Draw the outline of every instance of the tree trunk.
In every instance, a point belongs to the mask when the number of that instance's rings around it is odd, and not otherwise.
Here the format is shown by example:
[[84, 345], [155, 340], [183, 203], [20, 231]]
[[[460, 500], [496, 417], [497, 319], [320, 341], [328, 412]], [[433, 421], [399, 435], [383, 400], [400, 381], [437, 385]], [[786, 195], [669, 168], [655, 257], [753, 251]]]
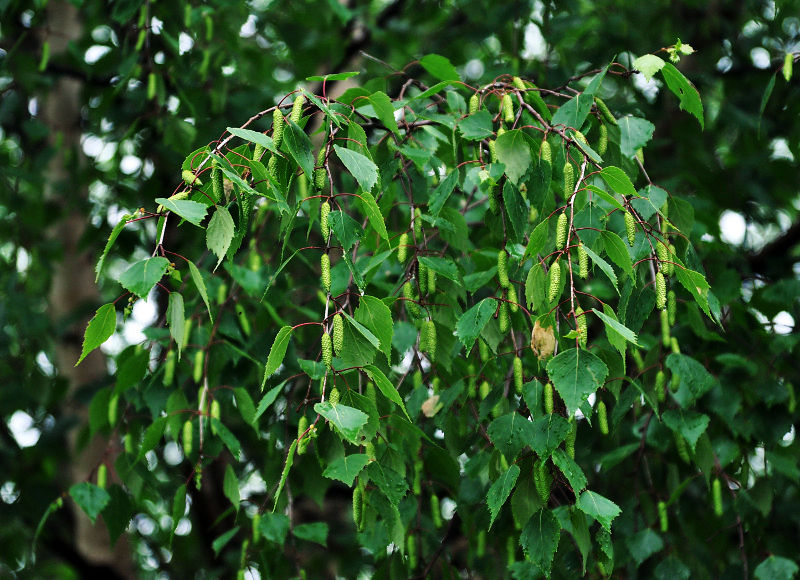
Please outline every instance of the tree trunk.
[[[59, 207], [58, 220], [53, 222], [46, 234], [63, 248], [63, 258], [54, 268], [49, 296], [50, 313], [59, 328], [63, 329], [56, 341], [56, 364], [60, 375], [69, 381], [70, 388], [64, 413], [76, 415], [84, 426], [88, 415], [86, 407], [75, 402], [74, 394], [81, 389], [101, 381], [107, 374], [105, 357], [97, 350], [78, 366], [74, 366], [81, 352], [82, 338], [89, 316], [74, 316], [77, 309], [83, 312], [96, 308], [100, 297], [94, 282], [92, 256], [79, 247], [88, 222], [82, 209], [89, 190], [79, 180], [77, 168], [84, 162], [80, 141], [81, 134], [82, 80], [61, 75], [42, 101], [41, 119], [49, 128], [49, 143], [57, 149], [47, 168], [48, 181], [46, 194]], [[111, 567], [120, 578], [135, 578], [125, 535], [111, 548], [107, 530], [103, 524], [94, 525], [78, 507], [74, 506], [75, 525], [74, 538], [76, 551], [91, 565]], [[67, 51], [68, 43], [81, 37], [83, 29], [78, 9], [67, 0], [55, 0], [47, 5], [48, 37], [52, 58], [57, 59]], [[98, 465], [106, 452], [108, 442], [98, 436], [79, 449], [76, 428], [69, 433], [69, 483], [85, 481]]]

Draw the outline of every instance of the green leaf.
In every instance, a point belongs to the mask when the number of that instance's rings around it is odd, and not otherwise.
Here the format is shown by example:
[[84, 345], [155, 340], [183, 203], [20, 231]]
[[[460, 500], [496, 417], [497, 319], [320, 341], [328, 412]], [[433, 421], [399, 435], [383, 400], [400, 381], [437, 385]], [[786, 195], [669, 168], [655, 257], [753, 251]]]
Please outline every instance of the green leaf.
[[394, 386], [380, 369], [372, 365], [368, 365], [362, 368], [375, 383], [379, 391], [388, 399], [397, 405], [403, 412], [410, 421], [412, 421], [397, 390]]
[[[341, 313], [346, 321], [347, 321], [376, 349], [378, 349], [380, 345], [378, 338], [367, 328], [345, 312]], [[347, 328], [345, 325], [345, 331]]]
[[102, 512], [104, 522], [108, 530], [110, 540], [113, 547], [118, 539], [127, 529], [134, 514], [134, 506], [129, 494], [118, 485], [113, 484], [108, 489], [110, 500]]
[[146, 300], [147, 296], [150, 291], [161, 279], [169, 266], [169, 262], [166, 258], [160, 257], [154, 257], [139, 261], [130, 266], [119, 278], [119, 283], [129, 291], [141, 298]]
[[156, 198], [156, 202], [177, 215], [196, 226], [200, 227], [202, 220], [206, 217], [207, 206], [202, 203], [189, 200], [173, 200], [165, 198]]
[[800, 569], [794, 561], [784, 557], [773, 555], [768, 557], [757, 566], [754, 572], [754, 577], [758, 580], [792, 580], [796, 575]]
[[354, 444], [360, 444], [359, 437], [360, 430], [368, 422], [368, 416], [360, 410], [340, 404], [333, 405], [328, 400], [314, 405], [314, 410], [328, 420], [346, 440]]
[[216, 269], [225, 257], [233, 239], [234, 235], [234, 222], [228, 210], [223, 206], [219, 206], [209, 222], [206, 235], [206, 242], [207, 248], [213, 252], [218, 258]]
[[549, 224], [548, 220], [544, 220], [538, 224], [530, 235], [529, 240], [523, 259], [530, 257], [536, 258], [544, 249], [548, 240], [549, 234]]
[[487, 503], [490, 514], [490, 519], [489, 528], [491, 528], [501, 508], [507, 499], [514, 487], [521, 470], [516, 464], [512, 464], [506, 472], [500, 475], [490, 488], [487, 494]]
[[383, 239], [389, 241], [389, 237], [382, 214], [376, 201], [370, 192], [363, 190], [360, 194], [363, 209], [365, 214], [373, 228]]
[[271, 137], [263, 133], [246, 129], [227, 127], [227, 132], [242, 139], [260, 145], [265, 149], [275, 154], [279, 154], [279, 153]]
[[337, 155], [347, 169], [353, 176], [364, 191], [369, 192], [378, 180], [378, 172], [377, 167], [373, 161], [360, 153], [338, 145], [334, 145], [333, 147]]
[[530, 441], [530, 445], [532, 449], [540, 458], [545, 459], [551, 455], [561, 443], [565, 440], [571, 429], [570, 425], [566, 419], [555, 414], [548, 414], [534, 420], [532, 423], [533, 428], [530, 432], [531, 437]]
[[238, 511], [240, 502], [239, 482], [232, 465], [229, 462], [226, 467], [223, 484], [223, 493], [227, 499], [231, 502], [235, 509]]
[[284, 130], [283, 141], [292, 157], [309, 179], [314, 173], [314, 160], [312, 143], [304, 131], [297, 124], [288, 119]]
[[639, 347], [636, 334], [617, 320], [606, 314], [596, 309], [592, 309], [595, 314], [601, 319], [606, 326], [611, 328], [629, 342]]
[[467, 352], [470, 351], [476, 339], [479, 335], [494, 313], [497, 307], [496, 300], [489, 298], [485, 298], [468, 310], [461, 316], [456, 324], [455, 334], [464, 346]]
[[554, 513], [547, 509], [542, 509], [532, 515], [521, 532], [520, 543], [527, 558], [531, 560], [548, 579], [550, 576], [553, 559], [559, 542], [561, 527]]
[[337, 353], [340, 360], [344, 367], [363, 367], [373, 363], [380, 343], [375, 335], [365, 327], [356, 321], [351, 316], [345, 314], [345, 320], [350, 323], [344, 325], [344, 345], [341, 352]]
[[603, 386], [605, 379], [608, 374], [608, 368], [602, 360], [587, 350], [573, 348], [562, 352], [548, 362], [547, 367], [547, 372], [555, 388], [566, 404], [568, 416], [572, 416], [579, 407], [587, 400], [590, 395]]
[[136, 461], [140, 460], [159, 443], [163, 435], [166, 425], [167, 417], [159, 417], [150, 424], [145, 431], [139, 448]]
[[430, 215], [435, 218], [439, 215], [440, 211], [458, 183], [459, 177], [459, 171], [455, 168], [439, 183], [431, 195], [429, 201], [429, 205]]
[[680, 109], [687, 111], [697, 119], [703, 130], [704, 128], [704, 115], [702, 102], [698, 91], [679, 70], [669, 63], [665, 63], [661, 71], [668, 87], [679, 99], [680, 103]]
[[611, 205], [619, 209], [624, 209], [624, 206], [611, 194], [605, 191], [594, 185], [590, 184], [586, 186], [586, 188]]
[[181, 519], [184, 515], [186, 511], [186, 484], [181, 484], [176, 491], [173, 497], [171, 516], [172, 521], [171, 526], [170, 535], [172, 537]]
[[180, 361], [181, 352], [185, 342], [185, 325], [184, 302], [182, 295], [177, 290], [169, 293], [169, 298], [167, 312], [167, 319], [172, 337], [175, 341], [178, 348], [178, 358]]
[[580, 129], [589, 113], [594, 102], [594, 94], [585, 91], [577, 95], [562, 105], [553, 116], [551, 121], [551, 125], [562, 125], [576, 129]]
[[583, 471], [577, 463], [562, 449], [554, 449], [552, 456], [552, 460], [555, 466], [563, 473], [570, 485], [574, 494], [577, 497], [579, 493], [585, 489], [587, 485], [587, 479]]
[[369, 96], [368, 99], [374, 110], [376, 115], [386, 128], [396, 134], [400, 133], [394, 115], [394, 107], [390, 98], [383, 91], [377, 91]]
[[667, 64], [664, 60], [659, 57], [652, 54], [646, 54], [636, 59], [632, 64], [632, 67], [640, 72], [644, 75], [645, 79], [649, 81], [653, 76]]
[[613, 166], [607, 166], [600, 171], [600, 177], [617, 193], [624, 196], [638, 197], [638, 194], [630, 179], [621, 168]]
[[607, 230], [600, 233], [604, 243], [606, 253], [613, 262], [629, 275], [633, 277], [633, 271], [632, 262], [627, 244], [615, 233]]
[[341, 211], [332, 211], [329, 215], [329, 224], [331, 229], [334, 233], [341, 244], [344, 252], [348, 252], [356, 242], [360, 239], [363, 234], [363, 230], [360, 224], [346, 213]]
[[529, 444], [535, 434], [535, 428], [533, 423], [518, 413], [512, 412], [497, 418], [491, 422], [487, 430], [489, 438], [498, 450], [505, 456], [508, 461], [513, 461], [522, 449]]
[[236, 460], [241, 456], [241, 444], [234, 434], [217, 418], [212, 417], [210, 420], [211, 429], [222, 441]]
[[532, 159], [528, 142], [525, 136], [521, 130], [511, 130], [505, 132], [497, 138], [495, 145], [495, 149], [499, 163], [502, 163], [505, 167], [505, 172], [511, 181], [513, 181], [516, 185], [529, 168]]
[[256, 428], [255, 420], [256, 418], [256, 409], [252, 398], [246, 389], [242, 387], [237, 387], [233, 389], [237, 407], [242, 418], [246, 423]]
[[517, 242], [522, 242], [528, 226], [528, 213], [527, 206], [517, 187], [509, 180], [504, 184], [503, 191], [504, 208], [508, 216], [514, 232], [514, 240]]
[[468, 116], [459, 122], [458, 127], [464, 139], [472, 141], [477, 141], [492, 137], [494, 134], [492, 119], [492, 115], [489, 111], [484, 109]]
[[611, 522], [621, 513], [621, 509], [613, 502], [595, 492], [587, 490], [582, 493], [576, 505], [579, 509], [599, 522], [604, 529], [610, 532], [611, 526]]
[[383, 301], [375, 297], [365, 295], [360, 298], [359, 305], [353, 315], [354, 319], [372, 332], [379, 342], [379, 349], [386, 355], [387, 363], [391, 364], [391, 345], [393, 334], [393, 322], [390, 310]]
[[443, 276], [460, 284], [461, 282], [458, 269], [455, 263], [449, 258], [421, 256], [417, 260], [428, 268]]
[[310, 76], [305, 79], [308, 81], [316, 82], [325, 81], [336, 81], [345, 80], [352, 77], [361, 74], [357, 71], [352, 71], [350, 72], [344, 72], [329, 74], [322, 76], [316, 75]]
[[671, 555], [660, 562], [654, 570], [654, 576], [655, 580], [690, 580], [691, 576], [691, 572], [689, 568], [675, 556]]
[[[695, 400], [701, 397], [707, 392], [716, 384], [716, 380], [706, 369], [701, 363], [690, 357], [682, 354], [672, 353], [666, 357], [666, 365], [669, 370], [680, 378], [679, 390], [675, 395], [677, 400], [681, 407], [685, 408]], [[685, 389], [687, 391], [685, 395], [681, 392]]]
[[431, 53], [424, 56], [419, 61], [423, 68], [430, 74], [436, 78], [443, 81], [460, 81], [460, 76], [455, 68], [448, 59], [440, 55]]
[[[274, 500], [273, 513], [277, 507], [279, 499], [289, 473], [293, 464], [294, 457], [298, 441], [297, 439], [294, 439], [291, 444], [288, 451], [286, 461], [280, 478], [278, 487], [275, 493]], [[262, 527], [264, 524], [264, 519], [262, 516]]]
[[212, 541], [212, 549], [214, 553], [215, 557], [219, 555], [220, 551], [235, 537], [239, 530], [239, 526], [235, 526]]
[[293, 528], [292, 532], [295, 537], [299, 539], [319, 544], [323, 546], [327, 546], [327, 539], [329, 531], [329, 527], [327, 523], [323, 522], [314, 522], [297, 525]]
[[266, 382], [269, 377], [274, 374], [283, 362], [290, 338], [293, 330], [291, 326], [284, 326], [278, 332], [274, 340], [269, 353], [267, 362], [265, 367], [261, 386], [262, 390]]
[[637, 567], [641, 565], [646, 559], [662, 550], [664, 546], [663, 540], [656, 532], [649, 528], [646, 528], [626, 538], [626, 545], [636, 563]]
[[700, 306], [709, 318], [711, 318], [711, 314], [709, 309], [708, 294], [710, 287], [704, 276], [700, 273], [678, 265], [675, 268], [675, 275], [678, 280], [695, 299], [696, 303]]
[[96, 273], [95, 284], [99, 279], [100, 274], [106, 258], [117, 238], [127, 224], [134, 216], [126, 213], [119, 221], [110, 234], [101, 256], [96, 265], [95, 270]]
[[651, 140], [656, 126], [644, 119], [631, 116], [626, 116], [618, 119], [618, 124], [620, 131], [620, 148], [621, 152], [625, 157], [632, 158], [634, 157], [638, 149], [642, 148]]
[[206, 306], [211, 321], [213, 322], [213, 315], [210, 308], [210, 303], [205, 283], [201, 274], [195, 264], [192, 261], [186, 260], [189, 267], [191, 277], [200, 295]]
[[619, 293], [617, 277], [611, 265], [609, 264], [584, 243], [584, 248], [587, 254], [591, 259], [593, 263], [599, 267], [604, 272], [611, 282], [618, 294]]
[[86, 514], [94, 525], [94, 523], [97, 517], [110, 501], [110, 496], [106, 490], [88, 482], [81, 482], [70, 487], [69, 494], [75, 502]]
[[680, 434], [690, 445], [693, 453], [699, 439], [706, 430], [710, 421], [707, 415], [691, 410], [677, 409], [673, 409], [664, 412], [662, 416], [662, 420], [672, 431]]
[[289, 519], [285, 514], [267, 513], [263, 513], [259, 523], [259, 527], [262, 536], [270, 542], [283, 546], [289, 531], [290, 525]]
[[84, 337], [81, 356], [75, 364], [76, 367], [88, 354], [101, 345], [115, 332], [117, 319], [115, 308], [113, 302], [102, 306], [97, 310], [95, 315], [89, 322]]
[[400, 501], [404, 498], [408, 490], [408, 485], [403, 475], [377, 461], [373, 461], [366, 467], [366, 472], [370, 479], [393, 505], [398, 505]]
[[330, 479], [335, 479], [341, 481], [350, 488], [355, 478], [366, 465], [369, 461], [369, 457], [363, 453], [342, 456], [330, 463], [322, 475]]

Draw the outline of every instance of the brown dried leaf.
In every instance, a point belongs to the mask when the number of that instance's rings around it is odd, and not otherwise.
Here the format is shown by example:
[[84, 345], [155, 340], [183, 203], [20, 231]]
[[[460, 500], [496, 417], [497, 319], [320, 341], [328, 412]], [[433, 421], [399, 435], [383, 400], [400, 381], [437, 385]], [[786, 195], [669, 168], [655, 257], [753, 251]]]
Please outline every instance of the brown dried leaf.
[[429, 398], [422, 404], [421, 409], [424, 415], [429, 418], [433, 417], [442, 407], [443, 405], [439, 403], [440, 395], [434, 395]]
[[534, 325], [531, 337], [531, 347], [533, 351], [537, 356], [540, 361], [552, 356], [555, 348], [555, 340], [553, 326], [542, 327], [537, 319]]

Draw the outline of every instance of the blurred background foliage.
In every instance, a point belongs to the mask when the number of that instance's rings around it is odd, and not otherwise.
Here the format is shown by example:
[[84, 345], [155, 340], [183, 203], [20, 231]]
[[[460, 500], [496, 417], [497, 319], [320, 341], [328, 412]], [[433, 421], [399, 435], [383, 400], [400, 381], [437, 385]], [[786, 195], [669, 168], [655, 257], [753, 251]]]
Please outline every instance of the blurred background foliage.
[[[698, 255], [723, 309], [724, 342], [716, 342], [695, 325], [681, 339], [682, 349], [708, 364], [723, 353], [739, 356], [719, 366], [725, 388], [739, 393], [751, 421], [739, 433], [767, 453], [780, 446], [784, 462], [767, 489], [756, 489], [741, 509], [754, 511], [744, 538], [754, 563], [773, 553], [794, 554], [800, 514], [792, 384], [797, 384], [797, 331], [800, 261], [800, 231], [797, 158], [800, 154], [800, 86], [795, 75], [788, 83], [781, 73], [785, 54], [800, 51], [800, 3], [796, 1], [651, 1], [610, 0], [550, 2], [348, 0], [162, 2], [77, 0], [0, 1], [0, 12], [0, 344], [0, 575], [26, 563], [37, 523], [51, 501], [79, 477], [69, 467], [85, 449], [86, 406], [99, 385], [107, 384], [113, 360], [100, 358], [91, 377], [71, 369], [86, 321], [98, 306], [119, 296], [114, 280], [127, 262], [114, 257], [96, 292], [92, 265], [117, 219], [156, 197], [168, 197], [180, 182], [178, 168], [188, 152], [219, 138], [226, 126], [238, 126], [301, 85], [321, 93], [320, 83], [303, 81], [308, 76], [357, 69], [361, 76], [324, 87], [331, 96], [360, 81], [395, 96], [409, 75], [425, 77], [415, 58], [438, 52], [457, 65], [464, 79], [477, 85], [509, 71], [552, 89], [615, 58], [624, 64], [682, 39], [697, 51], [680, 66], [701, 92], [706, 113], [705, 131], [656, 80], [606, 78], [601, 95], [617, 112], [645, 117], [655, 124], [655, 139], [645, 150], [646, 167], [652, 180], [689, 198], [694, 208]], [[139, 521], [131, 561], [105, 562], [82, 549], [69, 511], [62, 510], [49, 521], [32, 574], [37, 577], [86, 577], [98, 571], [123, 578], [168, 568], [181, 578], [211, 554], [205, 533], [176, 544], [169, 566], [158, 557], [164, 539]], [[142, 339], [141, 329], [161, 317], [166, 304], [135, 306], [131, 324], [103, 348], [111, 355]], [[148, 223], [122, 232], [115, 255], [136, 257], [134, 247], [151, 245], [155, 230]], [[721, 574], [740, 554], [731, 541], [719, 557]]]

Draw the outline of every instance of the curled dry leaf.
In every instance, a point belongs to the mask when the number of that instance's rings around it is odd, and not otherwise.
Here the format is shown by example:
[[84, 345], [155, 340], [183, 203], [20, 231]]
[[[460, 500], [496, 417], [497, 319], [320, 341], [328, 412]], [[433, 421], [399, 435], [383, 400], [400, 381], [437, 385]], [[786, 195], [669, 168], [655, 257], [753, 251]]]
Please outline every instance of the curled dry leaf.
[[440, 395], [434, 395], [430, 397], [422, 404], [421, 409], [424, 415], [429, 418], [433, 417], [442, 407], [443, 405], [439, 403]]
[[536, 321], [531, 336], [531, 348], [540, 361], [549, 357], [553, 354], [555, 347], [555, 343], [554, 332], [552, 326], [542, 327], [538, 321]]

